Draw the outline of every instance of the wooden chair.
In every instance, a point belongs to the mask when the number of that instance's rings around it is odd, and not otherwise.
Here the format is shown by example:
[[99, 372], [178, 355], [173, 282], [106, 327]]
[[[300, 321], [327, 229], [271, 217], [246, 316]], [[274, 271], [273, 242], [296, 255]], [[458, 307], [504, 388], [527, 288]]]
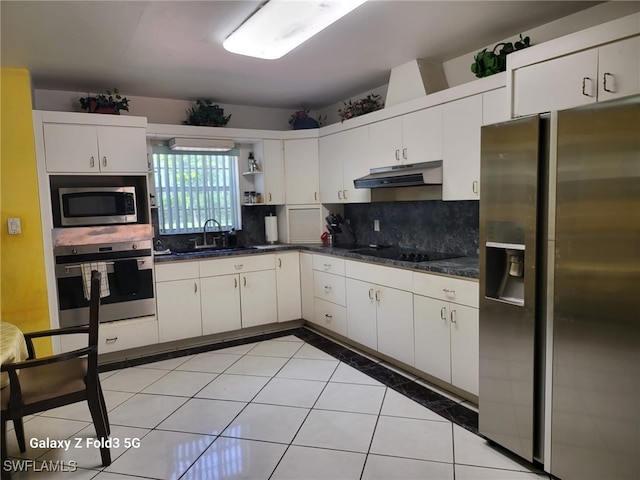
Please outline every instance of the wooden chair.
[[[2, 478], [9, 478], [10, 473], [4, 469], [7, 457], [6, 438], [6, 421], [13, 421], [20, 451], [25, 453], [26, 449], [23, 421], [23, 416], [86, 400], [88, 404], [98, 439], [107, 439], [110, 433], [107, 411], [99, 379], [97, 361], [101, 273], [93, 271], [91, 277], [89, 326], [65, 328], [24, 334], [28, 352], [28, 359], [21, 362], [1, 365], [1, 371], [8, 373], [10, 384], [2, 389], [0, 398], [2, 427], [1, 438]], [[32, 339], [57, 335], [79, 334], [83, 333], [88, 335], [88, 347], [42, 358], [36, 358]], [[111, 455], [108, 446], [100, 446], [102, 465], [107, 466], [111, 464]]]

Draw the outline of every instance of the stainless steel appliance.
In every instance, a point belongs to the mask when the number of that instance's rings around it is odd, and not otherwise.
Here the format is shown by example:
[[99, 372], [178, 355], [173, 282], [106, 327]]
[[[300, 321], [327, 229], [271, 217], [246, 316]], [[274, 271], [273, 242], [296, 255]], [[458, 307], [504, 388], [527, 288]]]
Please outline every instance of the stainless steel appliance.
[[356, 243], [356, 239], [353, 231], [348, 223], [344, 220], [340, 214], [329, 213], [329, 214], [326, 218], [326, 227], [330, 235], [333, 235], [333, 245], [335, 246], [352, 245]]
[[443, 171], [442, 160], [435, 160], [437, 161], [424, 162], [413, 164], [395, 165], [387, 167], [381, 167], [370, 169], [370, 174], [354, 180], [354, 188], [384, 188], [413, 186], [434, 185], [442, 185]]
[[136, 223], [138, 220], [136, 200], [136, 189], [132, 186], [96, 187], [59, 187], [60, 221], [61, 226], [82, 226]]
[[54, 247], [55, 264], [60, 326], [65, 327], [88, 324], [89, 303], [85, 295], [82, 272], [83, 264], [94, 265], [102, 263], [106, 269], [109, 295], [101, 298], [100, 321], [107, 322], [152, 315], [156, 312], [154, 293], [152, 239], [105, 243], [91, 243], [58, 245]]
[[545, 470], [562, 479], [640, 479], [640, 188], [640, 97], [623, 101], [514, 120], [482, 128], [480, 227], [480, 344], [479, 433], [528, 460], [540, 462]]

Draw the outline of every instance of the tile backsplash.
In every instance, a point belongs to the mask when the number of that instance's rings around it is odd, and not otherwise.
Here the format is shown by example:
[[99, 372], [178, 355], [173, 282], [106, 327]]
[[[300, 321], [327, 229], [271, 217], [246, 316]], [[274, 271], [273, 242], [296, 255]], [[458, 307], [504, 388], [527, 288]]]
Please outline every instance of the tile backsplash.
[[[344, 204], [344, 218], [349, 221], [359, 244], [371, 244], [390, 245], [427, 251], [453, 252], [468, 255], [478, 255], [479, 221], [479, 201], [467, 201], [447, 202], [439, 200], [430, 200], [426, 201], [378, 202], [366, 204]], [[380, 232], [374, 232], [374, 219], [380, 222]]]

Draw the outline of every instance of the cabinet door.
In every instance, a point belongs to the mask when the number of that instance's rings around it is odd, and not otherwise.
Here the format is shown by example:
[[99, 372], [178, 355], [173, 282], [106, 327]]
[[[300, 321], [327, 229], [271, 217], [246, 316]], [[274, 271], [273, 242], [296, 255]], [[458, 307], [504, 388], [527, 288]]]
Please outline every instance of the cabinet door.
[[477, 309], [455, 304], [450, 304], [449, 320], [451, 331], [451, 384], [478, 396], [479, 360], [479, 315]]
[[284, 140], [285, 175], [286, 187], [286, 204], [316, 204], [320, 202], [319, 189], [319, 176], [318, 143], [318, 139], [295, 139], [295, 140]]
[[377, 339], [376, 311], [377, 307], [375, 297], [375, 286], [361, 281], [347, 278], [346, 280], [347, 312], [347, 337], [374, 350], [378, 350]]
[[395, 117], [386, 120], [370, 124], [369, 127], [369, 145], [370, 155], [369, 168], [388, 166], [402, 163], [402, 122], [401, 117]]
[[100, 159], [100, 170], [103, 172], [126, 172], [147, 173], [148, 169], [147, 164], [146, 136], [144, 128], [109, 126], [98, 126], [98, 148]]
[[596, 102], [596, 92], [598, 48], [592, 49], [520, 68], [514, 71], [513, 88], [513, 110], [515, 116], [519, 116], [555, 110], [561, 110]]
[[225, 275], [221, 276], [200, 278], [201, 293], [200, 304], [201, 302], [202, 325], [203, 334], [205, 335], [236, 330], [241, 328], [240, 294], [239, 275]]
[[636, 94], [640, 92], [640, 36], [609, 44], [599, 48], [598, 57], [598, 102]]
[[479, 198], [480, 157], [482, 116], [482, 95], [480, 94], [445, 104], [443, 108], [443, 183], [442, 192], [443, 200], [474, 200]]
[[414, 366], [414, 326], [413, 315], [412, 294], [409, 292], [381, 286], [377, 286], [375, 295], [377, 304], [377, 317], [378, 351], [409, 365]]
[[314, 301], [313, 265], [313, 255], [309, 253], [300, 252], [300, 274], [301, 300], [302, 318], [309, 321], [314, 321], [315, 310]]
[[300, 254], [296, 251], [276, 254], [276, 269], [278, 321], [282, 321], [297, 320], [301, 318], [301, 293], [300, 270]]
[[510, 118], [510, 114], [506, 87], [502, 87], [482, 94], [483, 103], [482, 108], [482, 126], [508, 121]]
[[345, 137], [342, 132], [336, 134], [323, 137], [319, 139], [319, 170], [321, 201], [323, 203], [339, 203], [343, 202], [343, 159], [345, 156]]
[[283, 144], [281, 140], [267, 140], [263, 140], [263, 160], [264, 182], [264, 203], [274, 205], [281, 205], [286, 203], [285, 194], [285, 180], [284, 159]]
[[184, 279], [157, 283], [156, 288], [159, 341], [164, 342], [186, 338], [198, 337], [202, 335], [199, 279]]
[[443, 152], [442, 148], [443, 142], [443, 130], [442, 107], [437, 106], [410, 113], [402, 117], [403, 146], [402, 157], [404, 163], [414, 163], [437, 160], [442, 160], [443, 156]]
[[345, 203], [368, 203], [371, 199], [371, 189], [355, 189], [353, 182], [355, 179], [369, 174], [370, 162], [369, 130], [368, 125], [350, 130], [340, 133], [344, 138], [342, 150], [343, 184], [342, 201]]
[[241, 307], [242, 327], [244, 328], [264, 324], [277, 323], [276, 283], [275, 270], [263, 270], [265, 271], [252, 272], [240, 274], [241, 298]]
[[415, 294], [413, 298], [414, 304], [415, 352], [415, 368], [447, 382], [451, 382], [451, 357], [449, 316], [448, 303]]
[[98, 146], [96, 126], [92, 125], [82, 125], [45, 123], [43, 127], [47, 172], [73, 173], [77, 172], [86, 173], [99, 171], [99, 165]]

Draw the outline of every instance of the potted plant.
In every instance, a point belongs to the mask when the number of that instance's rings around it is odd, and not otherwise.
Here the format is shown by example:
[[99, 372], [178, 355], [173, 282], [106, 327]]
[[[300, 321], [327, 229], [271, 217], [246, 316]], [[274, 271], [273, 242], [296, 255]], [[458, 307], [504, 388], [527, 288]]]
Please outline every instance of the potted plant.
[[318, 128], [323, 125], [325, 117], [319, 117], [317, 120], [309, 116], [310, 110], [302, 106], [302, 109], [295, 112], [289, 117], [288, 123], [292, 126], [294, 130], [305, 129]]
[[[523, 38], [520, 33], [520, 40], [514, 43], [508, 42], [499, 43], [489, 52], [486, 48], [479, 52], [474, 57], [474, 62], [471, 66], [471, 71], [479, 78], [489, 76], [506, 70], [506, 56], [514, 51], [523, 49], [530, 46], [530, 39], [528, 36]], [[499, 51], [496, 50], [501, 47]]]
[[229, 121], [231, 114], [224, 116], [224, 109], [217, 104], [213, 104], [213, 101], [209, 99], [196, 99], [196, 105], [187, 110], [188, 117], [187, 120], [183, 121], [183, 124], [188, 125], [202, 126], [219, 127], [225, 126]]
[[380, 95], [374, 94], [370, 94], [363, 98], [355, 101], [342, 102], [344, 103], [344, 108], [338, 110], [338, 113], [342, 121], [375, 111], [383, 108], [383, 103], [380, 99]]
[[81, 97], [79, 100], [82, 109], [89, 113], [120, 114], [120, 110], [129, 111], [129, 101], [126, 97], [122, 97], [119, 93], [118, 89], [114, 88], [113, 90], [106, 90], [105, 93], [95, 94], [89, 94], [85, 97]]

